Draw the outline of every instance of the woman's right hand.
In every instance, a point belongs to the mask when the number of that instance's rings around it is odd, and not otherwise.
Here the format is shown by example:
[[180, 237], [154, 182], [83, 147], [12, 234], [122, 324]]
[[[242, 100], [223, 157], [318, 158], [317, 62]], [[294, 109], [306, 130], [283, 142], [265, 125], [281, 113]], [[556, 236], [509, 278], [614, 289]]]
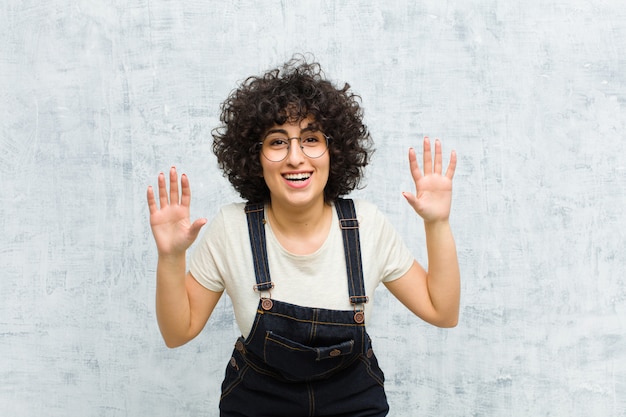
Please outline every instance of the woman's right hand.
[[202, 227], [206, 224], [207, 220], [202, 218], [190, 223], [190, 208], [191, 195], [189, 181], [185, 173], [180, 177], [181, 192], [179, 196], [178, 177], [175, 167], [172, 167], [169, 174], [169, 196], [167, 190], [164, 172], [159, 174], [158, 181], [159, 207], [157, 207], [153, 188], [149, 186], [147, 192], [147, 198], [150, 215], [150, 224], [159, 255], [164, 257], [184, 255], [186, 251], [196, 239]]

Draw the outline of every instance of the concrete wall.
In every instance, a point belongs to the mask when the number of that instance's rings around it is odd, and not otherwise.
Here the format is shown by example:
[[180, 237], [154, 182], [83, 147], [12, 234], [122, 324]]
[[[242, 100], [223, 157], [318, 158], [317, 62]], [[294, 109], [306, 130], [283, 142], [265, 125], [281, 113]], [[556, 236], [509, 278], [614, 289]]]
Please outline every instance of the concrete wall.
[[362, 95], [367, 121], [379, 149], [368, 172], [367, 187], [354, 195], [374, 201], [396, 225], [421, 262], [426, 262], [422, 225], [399, 193], [412, 187], [405, 155], [409, 146], [419, 146], [423, 135], [442, 138], [446, 153], [454, 147], [459, 155], [452, 220], [462, 266], [462, 309], [459, 327], [443, 331], [420, 322], [381, 288], [371, 329], [385, 374], [393, 416], [626, 416], [626, 220], [623, 213], [626, 205], [626, 9], [622, 1], [557, 0], [437, 2], [311, 1], [3, 0], [0, 5], [0, 414], [8, 416], [217, 416], [219, 386], [237, 331], [225, 296], [202, 334], [182, 349], [167, 350], [159, 337], [154, 310], [156, 250], [149, 229], [144, 190], [173, 164], [189, 175], [194, 193], [193, 216], [212, 217], [219, 206], [238, 198], [218, 171], [210, 147], [220, 103], [241, 79], [282, 63], [297, 52], [312, 52], [332, 80], [347, 81]]

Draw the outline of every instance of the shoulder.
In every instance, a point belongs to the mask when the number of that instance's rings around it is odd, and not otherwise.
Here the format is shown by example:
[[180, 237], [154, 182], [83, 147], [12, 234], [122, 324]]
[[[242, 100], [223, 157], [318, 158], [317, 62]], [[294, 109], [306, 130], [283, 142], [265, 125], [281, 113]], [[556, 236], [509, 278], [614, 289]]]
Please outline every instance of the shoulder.
[[388, 242], [389, 239], [396, 239], [397, 231], [384, 213], [380, 210], [378, 206], [366, 200], [358, 199], [353, 199], [359, 223], [360, 232], [368, 238], [373, 239], [372, 243], [381, 244]]
[[222, 206], [219, 211], [218, 215], [227, 218], [240, 217], [244, 217], [245, 213], [244, 209], [246, 204], [245, 202], [235, 202]]
[[245, 219], [245, 210], [244, 212], [245, 203], [240, 203], [238, 202], [225, 205], [219, 208], [219, 209], [210, 222], [208, 226], [204, 231], [202, 241], [206, 243], [211, 242], [218, 242], [228, 237], [232, 237], [232, 235], [236, 235], [235, 230], [246, 228]]
[[[370, 212], [378, 210], [377, 206], [367, 200], [356, 198], [350, 198], [347, 197], [343, 198], [339, 198], [338, 200], [352, 201], [358, 214], [361, 212]], [[338, 205], [338, 201], [334, 201], [334, 205]]]
[[227, 228], [245, 219], [245, 203], [241, 202], [235, 202], [237, 203], [232, 203], [221, 206], [215, 215], [212, 220], [212, 225], [219, 227], [225, 227]]
[[376, 224], [377, 223], [386, 218], [376, 205], [366, 200], [360, 199], [353, 199], [357, 215], [358, 221], [364, 225], [372, 223]]
[[389, 223], [386, 217], [375, 204], [372, 203], [367, 200], [359, 199], [350, 199], [353, 201], [359, 226], [361, 233], [370, 233], [374, 235], [381, 233], [381, 231], [387, 228]]
[[352, 199], [355, 205], [356, 211], [357, 209], [357, 214], [364, 213], [370, 214], [371, 213], [376, 212], [378, 211], [378, 207], [374, 204], [367, 200], [361, 199]]

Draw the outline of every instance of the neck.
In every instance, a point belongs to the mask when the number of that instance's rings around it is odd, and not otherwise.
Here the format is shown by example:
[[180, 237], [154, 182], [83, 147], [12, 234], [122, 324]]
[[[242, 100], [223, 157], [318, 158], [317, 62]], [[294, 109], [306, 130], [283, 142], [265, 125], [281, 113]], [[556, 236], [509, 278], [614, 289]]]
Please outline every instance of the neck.
[[274, 202], [270, 202], [269, 207], [269, 212], [270, 220], [274, 226], [286, 234], [299, 234], [308, 230], [315, 230], [320, 226], [325, 224], [327, 219], [327, 215], [330, 211], [330, 205], [326, 204], [323, 200], [319, 201], [307, 206], [300, 206], [296, 207], [277, 204]]
[[323, 243], [327, 238], [332, 216], [332, 210], [331, 206], [325, 203], [322, 198], [319, 202], [306, 207], [300, 207], [284, 206], [270, 202], [267, 215], [273, 231], [276, 236], [283, 247], [292, 253], [301, 254], [307, 254], [316, 251]]

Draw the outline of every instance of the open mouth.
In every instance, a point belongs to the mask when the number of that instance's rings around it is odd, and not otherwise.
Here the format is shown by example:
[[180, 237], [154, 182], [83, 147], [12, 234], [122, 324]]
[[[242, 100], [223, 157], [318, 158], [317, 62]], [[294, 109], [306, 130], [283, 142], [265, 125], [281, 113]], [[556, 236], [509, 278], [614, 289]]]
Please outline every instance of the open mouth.
[[293, 174], [284, 174], [283, 176], [286, 180], [291, 181], [304, 181], [308, 180], [311, 176], [311, 173], [295, 173]]

